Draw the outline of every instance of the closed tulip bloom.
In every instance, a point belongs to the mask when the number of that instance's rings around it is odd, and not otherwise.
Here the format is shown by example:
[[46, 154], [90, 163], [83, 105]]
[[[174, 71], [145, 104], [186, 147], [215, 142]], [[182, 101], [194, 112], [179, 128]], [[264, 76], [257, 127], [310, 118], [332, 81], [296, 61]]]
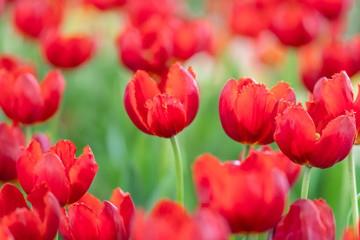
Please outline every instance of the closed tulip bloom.
[[92, 152], [89, 146], [86, 146], [83, 150], [83, 154], [77, 158], [75, 157], [76, 149], [75, 145], [71, 141], [65, 140], [61, 140], [47, 152], [43, 154], [39, 143], [33, 140], [26, 149], [24, 149], [22, 154], [17, 162], [17, 166], [18, 178], [22, 187], [27, 194], [31, 193], [39, 184], [46, 183], [50, 190], [57, 198], [61, 206], [73, 203], [80, 199], [86, 192], [90, 186], [97, 171], [98, 167], [96, 163]]
[[[308, 102], [308, 112], [300, 105], [293, 105], [288, 107], [280, 114], [276, 118], [276, 128], [274, 134], [274, 138], [281, 151], [294, 162], [298, 164], [321, 168], [327, 168], [332, 166], [336, 163], [342, 161], [349, 153], [355, 140], [356, 128], [354, 115], [351, 113], [346, 113], [335, 118], [328, 118], [323, 109], [317, 102]], [[335, 141], [337, 144], [333, 144]]]
[[16, 126], [10, 126], [5, 123], [0, 123], [0, 181], [8, 181], [17, 179], [16, 162], [20, 155], [20, 147], [25, 145], [25, 137], [20, 128]]
[[20, 0], [16, 2], [14, 10], [14, 23], [21, 33], [29, 37], [35, 38], [39, 38], [42, 33], [46, 30], [53, 28], [57, 28], [62, 21], [63, 13], [63, 7], [59, 1], [51, 0]]
[[216, 213], [206, 209], [199, 208], [193, 216], [189, 215], [184, 208], [184, 207], [177, 203], [167, 200], [160, 200], [152, 210], [148, 217], [142, 210], [138, 210], [135, 216], [132, 237], [133, 240], [154, 240], [158, 239], [167, 240], [181, 240], [185, 239], [190, 240], [223, 240], [228, 239], [229, 231], [224, 219]]
[[48, 191], [45, 185], [38, 186], [32, 193], [27, 196], [27, 200], [32, 204], [32, 211], [28, 206], [20, 190], [14, 185], [6, 184], [2, 186], [0, 193], [0, 235], [1, 239], [7, 239], [26, 240], [30, 239], [45, 240], [52, 240], [56, 236], [59, 224], [60, 208], [58, 201], [52, 193]]
[[248, 78], [239, 78], [238, 81], [231, 79], [226, 83], [220, 95], [219, 108], [220, 118], [224, 131], [234, 140], [244, 144], [261, 145], [268, 144], [274, 141], [272, 131], [273, 122], [275, 109], [279, 100], [283, 100], [295, 103], [296, 99], [295, 94], [292, 88], [289, 88], [289, 84], [280, 81], [276, 86], [269, 90], [268, 90], [264, 84], [255, 83], [255, 80]]
[[170, 69], [166, 78], [159, 85], [144, 71], [137, 71], [133, 79], [128, 84], [125, 91], [124, 100], [125, 109], [133, 123], [142, 131], [148, 134], [168, 138], [172, 137], [181, 131], [193, 121], [197, 112], [199, 104], [199, 92], [194, 73], [190, 67], [187, 72], [179, 63], [175, 63]]
[[42, 50], [45, 57], [48, 62], [53, 65], [57, 67], [64, 68], [74, 68], [79, 66], [89, 60], [93, 53], [95, 49], [95, 44], [94, 40], [90, 37], [86, 35], [82, 34], [76, 34], [68, 36], [61, 35], [61, 33], [54, 31], [49, 31], [45, 36], [42, 41]]
[[67, 213], [64, 207], [62, 210], [60, 228], [60, 233], [63, 239], [67, 240], [98, 239], [106, 239], [110, 240], [114, 239], [123, 240], [130, 238], [129, 225], [134, 213], [134, 205], [128, 193], [124, 194], [119, 187], [118, 189], [114, 190], [112, 199], [117, 199], [121, 196], [122, 200], [119, 205], [118, 202], [111, 200], [103, 203], [91, 194], [87, 193], [78, 201], [68, 207]]
[[26, 72], [18, 74], [13, 74], [9, 72], [0, 71], [0, 105], [6, 115], [15, 122], [19, 122], [25, 124], [31, 124], [44, 121], [54, 115], [60, 104], [65, 86], [65, 81], [60, 71], [52, 70], [45, 77], [40, 85], [38, 81], [32, 73]]
[[281, 220], [276, 227], [274, 231], [273, 239], [276, 240], [301, 239], [310, 239], [335, 240], [335, 223], [333, 214], [331, 208], [327, 204], [325, 200], [321, 199], [312, 201], [307, 199], [299, 199], [292, 204], [289, 211]]
[[198, 199], [201, 205], [218, 212], [226, 219], [231, 228], [232, 233], [240, 233], [263, 232], [275, 226], [280, 219], [285, 206], [287, 193], [289, 189], [288, 181], [284, 173], [276, 168], [265, 164], [260, 153], [253, 152], [241, 163], [238, 161], [222, 163], [216, 158], [209, 154], [205, 154], [199, 157], [195, 162], [193, 168], [193, 176]]

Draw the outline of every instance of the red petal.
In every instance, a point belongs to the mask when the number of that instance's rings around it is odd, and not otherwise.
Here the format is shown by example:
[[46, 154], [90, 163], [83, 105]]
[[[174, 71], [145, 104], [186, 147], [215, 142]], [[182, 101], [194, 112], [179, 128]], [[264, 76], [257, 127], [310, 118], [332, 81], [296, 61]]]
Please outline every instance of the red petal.
[[45, 182], [49, 188], [50, 191], [55, 195], [59, 202], [61, 206], [65, 206], [67, 204], [70, 192], [70, 183], [64, 166], [58, 156], [52, 153], [48, 152], [48, 153], [44, 154], [42, 158], [37, 165], [35, 170], [33, 174], [34, 174], [34, 180], [37, 185], [41, 184]]
[[334, 216], [331, 209], [327, 204], [325, 200], [321, 199], [317, 200], [318, 199], [314, 199], [314, 203], [318, 209], [318, 210], [321, 214], [320, 213], [320, 218], [325, 227], [325, 239], [335, 239], [335, 223]]
[[124, 226], [123, 220], [119, 213], [117, 208], [111, 203], [107, 201], [105, 201], [103, 205], [103, 207], [99, 214], [97, 218], [99, 226], [99, 240], [118, 239], [128, 239], [127, 236]]
[[78, 240], [87, 239], [98, 239], [99, 234], [99, 230], [98, 226], [97, 217], [92, 209], [85, 205], [81, 203], [76, 203], [69, 206], [68, 209], [69, 222], [72, 233], [74, 237], [74, 239], [80, 239]]
[[359, 135], [360, 127], [360, 93], [360, 84], [358, 84], [358, 94], [356, 99], [354, 103], [354, 108], [356, 121], [357, 135], [356, 139], [355, 144], [360, 144], [360, 133]]
[[116, 188], [113, 192], [112, 197], [111, 195], [110, 202], [112, 203], [117, 207], [120, 214], [122, 216], [126, 232], [130, 235], [131, 226], [130, 224], [134, 216], [135, 211], [135, 207], [132, 199], [131, 198], [129, 193], [124, 193], [120, 188]]
[[4, 71], [0, 71], [0, 105], [6, 115], [10, 118], [16, 121], [17, 121], [16, 113], [14, 110], [15, 99], [14, 90], [14, 86], [16, 82], [15, 80], [16, 80], [14, 76]]
[[71, 168], [75, 161], [76, 146], [69, 140], [61, 140], [57, 142], [55, 146], [51, 147], [50, 151], [49, 152], [56, 154], [60, 159], [68, 172], [70, 168]]
[[289, 87], [291, 85], [288, 83], [282, 82], [278, 82], [276, 86], [270, 89], [269, 92], [273, 94], [276, 99], [278, 100], [282, 99], [291, 102], [296, 103], [296, 97], [295, 93], [293, 89]]
[[274, 134], [274, 138], [277, 144], [283, 153], [293, 161], [299, 164], [306, 164], [308, 160], [309, 154], [313, 151], [315, 143], [316, 138], [316, 134], [315, 127], [314, 123], [307, 112], [300, 106], [290, 106], [281, 114], [276, 117], [276, 128]]
[[306, 103], [307, 111], [311, 117], [316, 127], [316, 131], [319, 133], [321, 132], [334, 117], [329, 114], [325, 107], [325, 105], [320, 102], [316, 101], [317, 102], [311, 101], [307, 102]]
[[43, 107], [42, 107], [40, 116], [38, 120], [40, 121], [44, 121], [51, 117], [57, 110], [60, 104], [65, 86], [65, 81], [60, 71], [54, 70], [48, 73], [45, 78], [41, 84], [41, 93], [44, 103]]
[[145, 105], [148, 99], [153, 99], [156, 95], [160, 93], [156, 83], [146, 72], [142, 71], [136, 71], [134, 78], [128, 84], [125, 90], [124, 99], [124, 105], [127, 112], [130, 118], [137, 128], [138, 128], [142, 131], [148, 134], [152, 134], [149, 129], [147, 122], [147, 116], [148, 110]]
[[18, 208], [24, 208], [29, 209], [27, 205], [23, 195], [19, 189], [14, 185], [7, 183], [3, 185], [0, 191], [0, 218], [1, 218], [13, 212]]
[[40, 144], [39, 143], [35, 141], [31, 141], [29, 145], [23, 152], [17, 162], [17, 172], [19, 181], [22, 187], [26, 193], [30, 193], [34, 187], [35, 182], [34, 179], [34, 174], [36, 166], [42, 157], [42, 153], [41, 151]]
[[186, 114], [187, 118], [186, 125], [189, 125], [194, 119], [197, 113], [199, 105], [199, 92], [197, 84], [195, 79], [191, 73], [183, 68], [179, 63], [174, 63], [169, 71], [167, 78], [164, 83], [164, 92], [169, 94], [173, 97], [179, 100], [184, 107]]
[[329, 122], [329, 124], [325, 128], [322, 133], [320, 139], [316, 143], [315, 147], [314, 152], [309, 159], [310, 165], [320, 168], [327, 168], [344, 159], [349, 153], [355, 140], [356, 130], [355, 124], [355, 120], [353, 116], [343, 115]]
[[0, 225], [0, 239], [5, 240], [15, 240], [15, 239], [7, 227], [3, 225]]
[[36, 141], [40, 144], [41, 150], [44, 153], [50, 150], [51, 146], [52, 146], [51, 141], [51, 140], [47, 134], [41, 133], [36, 133], [32, 136], [32, 140]]
[[94, 156], [89, 146], [86, 146], [83, 150], [83, 154], [78, 158], [76, 160], [69, 170], [70, 184], [71, 184], [70, 195], [68, 203], [72, 203], [77, 201], [88, 190], [93, 180], [98, 169], [98, 165], [96, 164]]
[[86, 193], [76, 202], [84, 204], [90, 208], [94, 211], [94, 214], [98, 214], [103, 206], [103, 205], [99, 199], [98, 199], [94, 196], [89, 193]]
[[186, 113], [184, 108], [180, 102], [176, 98], [171, 97], [167, 94], [156, 95], [152, 100], [147, 101], [147, 107], [149, 108], [148, 117], [147, 121], [151, 131], [155, 135], [162, 137], [169, 138], [175, 135], [184, 129], [186, 125]]
[[333, 75], [331, 79], [328, 79], [325, 77], [319, 80], [316, 84], [314, 88], [313, 95], [315, 101], [318, 101], [325, 105], [326, 108], [329, 113], [336, 117], [340, 114], [344, 114], [345, 110], [352, 111], [353, 103], [353, 90], [350, 79], [345, 71], [340, 72], [340, 73]]
[[75, 240], [75, 238], [74, 238], [70, 228], [69, 218], [68, 216], [65, 208], [62, 208], [60, 214], [60, 219], [59, 232], [62, 238], [62, 239], [67, 240]]

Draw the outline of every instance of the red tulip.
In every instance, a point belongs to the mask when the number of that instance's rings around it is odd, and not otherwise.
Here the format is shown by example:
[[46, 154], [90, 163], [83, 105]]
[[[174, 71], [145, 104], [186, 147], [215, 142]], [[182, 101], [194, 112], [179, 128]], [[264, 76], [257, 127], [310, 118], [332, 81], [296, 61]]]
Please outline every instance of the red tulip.
[[35, 75], [35, 70], [33, 66], [27, 63], [24, 63], [23, 61], [12, 55], [2, 54], [0, 57], [0, 70], [4, 70], [13, 74], [16, 76], [20, 75], [20, 74], [29, 72]]
[[32, 137], [32, 139], [40, 144], [40, 146], [42, 153], [49, 151], [52, 145], [51, 141], [48, 135], [41, 133], [35, 133]]
[[166, 78], [159, 85], [144, 71], [137, 71], [134, 77], [129, 83], [126, 88], [124, 98], [124, 102], [125, 108], [132, 122], [142, 131], [148, 134], [168, 138], [172, 137], [181, 131], [192, 122], [196, 115], [199, 104], [199, 90], [195, 79], [195, 75], [192, 71], [191, 66], [187, 72], [179, 63], [175, 63], [170, 69]]
[[284, 2], [277, 6], [270, 16], [272, 16], [271, 25], [271, 29], [283, 44], [290, 46], [298, 47], [309, 43], [316, 38], [319, 32], [320, 24], [321, 19], [318, 13], [313, 9], [300, 4], [295, 1], [291, 2]]
[[89, 146], [86, 146], [83, 150], [83, 154], [79, 157], [75, 159], [76, 147], [72, 142], [67, 140], [61, 140], [47, 152], [44, 155], [41, 151], [40, 144], [33, 140], [23, 152], [17, 162], [18, 179], [25, 192], [29, 194], [39, 185], [45, 182], [49, 188], [49, 189], [57, 198], [61, 206], [73, 203], [80, 199], [86, 192], [90, 186], [98, 168], [91, 150]]
[[316, 9], [324, 16], [328, 19], [331, 20], [335, 20], [343, 16], [350, 10], [352, 5], [353, 5], [353, 0], [306, 0], [310, 5]]
[[185, 239], [190, 240], [223, 240], [228, 239], [228, 228], [223, 219], [218, 215], [216, 213], [206, 209], [199, 209], [193, 216], [189, 216], [185, 209], [180, 205], [169, 200], [160, 200], [146, 219], [144, 212], [140, 210], [138, 210], [135, 216], [132, 237], [133, 240], [153, 240], [157, 239], [170, 240], [181, 240]]
[[14, 12], [14, 23], [19, 30], [25, 35], [30, 37], [37, 38], [46, 30], [52, 28], [58, 27], [62, 20], [63, 8], [60, 1], [52, 0], [18, 0], [15, 5]]
[[262, 232], [274, 227], [280, 219], [285, 206], [286, 197], [289, 187], [285, 174], [272, 166], [264, 164], [263, 155], [253, 151], [246, 160], [242, 163], [238, 161], [222, 163], [216, 158], [209, 154], [202, 155], [194, 163], [193, 170], [195, 186], [199, 201], [203, 207], [207, 207], [219, 212], [228, 222], [233, 233], [239, 233]]
[[[276, 128], [274, 134], [274, 138], [282, 152], [294, 162], [301, 165], [305, 164], [311, 166], [321, 168], [326, 168], [330, 167], [336, 163], [341, 161], [347, 156], [351, 149], [355, 139], [356, 130], [354, 114], [348, 113], [339, 116], [333, 119], [329, 119], [317, 102], [308, 102], [308, 112], [300, 105], [287, 107], [282, 113], [277, 116], [276, 121]], [[337, 144], [333, 144], [335, 141]]]
[[122, 6], [126, 3], [127, 0], [83, 0], [85, 4], [89, 4], [94, 6], [99, 9], [104, 11], [105, 10], [106, 10]]
[[66, 68], [74, 68], [79, 66], [85, 62], [89, 60], [95, 48], [95, 43], [93, 39], [86, 35], [81, 35], [81, 34], [69, 36], [62, 36], [59, 32], [55, 31], [49, 31], [45, 36], [42, 42], [42, 50], [48, 62], [57, 67]]
[[18, 160], [20, 153], [20, 147], [25, 145], [25, 139], [24, 135], [19, 127], [13, 126], [9, 126], [5, 123], [0, 123], [0, 181], [7, 181], [16, 179], [17, 175], [16, 166], [16, 161]]
[[307, 199], [299, 199], [292, 204], [289, 211], [281, 220], [276, 227], [274, 231], [273, 240], [300, 239], [312, 239], [335, 240], [335, 223], [333, 214], [331, 208], [327, 205], [326, 201], [321, 199], [312, 201]]
[[122, 61], [124, 65], [134, 72], [140, 70], [149, 71], [160, 75], [168, 70], [167, 62], [173, 53], [173, 46], [172, 33], [168, 25], [164, 24], [163, 20], [159, 18], [152, 18], [145, 23], [139, 28], [129, 26], [120, 34], [117, 40], [118, 54], [119, 59]]
[[65, 85], [65, 82], [60, 71], [53, 70], [48, 73], [40, 85], [33, 74], [27, 72], [16, 74], [12, 74], [8, 72], [0, 72], [0, 104], [5, 114], [15, 122], [20, 122], [24, 124], [32, 124], [36, 122], [44, 121], [54, 115], [58, 108], [61, 101]]
[[15, 185], [7, 184], [2, 186], [0, 193], [0, 219], [1, 225], [0, 235], [2, 240], [4, 235], [7, 236], [5, 239], [15, 239], [19, 240], [26, 239], [52, 240], [56, 236], [59, 224], [60, 211], [60, 207], [58, 202], [52, 193], [48, 191], [44, 185], [41, 185], [30, 194], [27, 196], [27, 200], [32, 204], [32, 211], [28, 206], [21, 192]]
[[[253, 148], [251, 148], [249, 153], [250, 155], [253, 151], [258, 157], [259, 161], [262, 161], [262, 165], [263, 164], [270, 169], [275, 168], [276, 168], [281, 171], [285, 174], [289, 183], [289, 186], [293, 186], [295, 184], [299, 177], [301, 172], [301, 166], [292, 162], [289, 158], [284, 155], [281, 151], [277, 150], [273, 150], [267, 145], [264, 146], [256, 150]], [[242, 153], [240, 156], [240, 162], [242, 159]]]
[[295, 102], [296, 98], [293, 89], [289, 88], [289, 84], [280, 81], [276, 86], [269, 90], [268, 90], [264, 84], [255, 83], [255, 80], [248, 78], [239, 78], [238, 82], [231, 78], [225, 85], [220, 95], [219, 108], [220, 118], [223, 128], [229, 137], [236, 141], [247, 144], [261, 145], [273, 142], [272, 125], [273, 124], [274, 112], [278, 102], [281, 99], [291, 102]]
[[[69, 206], [67, 212], [63, 208], [60, 227], [60, 233], [63, 238], [69, 240], [76, 239], [80, 240], [85, 239], [123, 239], [121, 240], [129, 239], [130, 235], [129, 228], [130, 221], [133, 216], [134, 210], [134, 205], [128, 193], [124, 194], [120, 188], [114, 190], [113, 196], [111, 201], [105, 201], [102, 203], [95, 197], [88, 193], [87, 193], [77, 202]], [[120, 205], [118, 201], [113, 202], [113, 198], [119, 201], [122, 197]]]

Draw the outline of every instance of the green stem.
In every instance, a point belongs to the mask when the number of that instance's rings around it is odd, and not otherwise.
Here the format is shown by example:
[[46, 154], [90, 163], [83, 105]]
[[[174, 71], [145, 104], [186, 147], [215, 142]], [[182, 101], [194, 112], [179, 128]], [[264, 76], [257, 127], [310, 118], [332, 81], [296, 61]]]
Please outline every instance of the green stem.
[[256, 234], [248, 234], [246, 237], [246, 239], [251, 240], [258, 240], [258, 236], [260, 235]]
[[304, 171], [302, 185], [301, 193], [301, 197], [302, 199], [306, 199], [308, 196], [309, 185], [311, 173], [311, 167], [306, 165], [304, 165]]
[[353, 150], [351, 150], [349, 154], [347, 159], [348, 167], [348, 172], [350, 188], [351, 201], [352, 209], [353, 225], [355, 237], [356, 240], [359, 235], [359, 228], [357, 222], [358, 224], [359, 216], [358, 211], [357, 192], [356, 183], [355, 166], [353, 154]]
[[243, 146], [243, 150], [242, 159], [243, 161], [248, 157], [250, 149], [251, 146], [247, 144], [244, 144]]
[[25, 139], [26, 143], [25, 141], [26, 146], [31, 142], [32, 136], [32, 131], [31, 126], [25, 126]]
[[182, 164], [179, 147], [178, 142], [176, 136], [175, 136], [171, 138], [170, 139], [174, 153], [176, 169], [177, 181], [177, 200], [179, 204], [184, 205], [184, 188], [183, 175]]

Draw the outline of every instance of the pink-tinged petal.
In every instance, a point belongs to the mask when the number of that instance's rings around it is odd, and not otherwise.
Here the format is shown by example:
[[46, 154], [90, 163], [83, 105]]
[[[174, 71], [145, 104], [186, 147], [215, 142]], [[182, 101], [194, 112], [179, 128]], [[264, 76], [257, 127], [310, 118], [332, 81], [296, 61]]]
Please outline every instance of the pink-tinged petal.
[[45, 182], [50, 190], [55, 196], [58, 200], [61, 206], [66, 206], [70, 192], [70, 183], [64, 166], [58, 156], [53, 153], [49, 152], [44, 154], [42, 158], [37, 165], [35, 171], [33, 172], [34, 176], [34, 181], [36, 185], [41, 184]]
[[21, 155], [18, 160], [17, 163], [17, 172], [19, 181], [22, 187], [26, 193], [30, 193], [34, 187], [35, 182], [34, 179], [34, 174], [36, 167], [36, 166], [42, 157], [43, 156], [41, 150], [40, 145], [39, 143], [35, 141], [31, 141], [28, 147], [22, 151]]
[[60, 221], [60, 207], [59, 203], [56, 198], [52, 193], [48, 191], [46, 184], [40, 185], [27, 196], [28, 201], [31, 203], [33, 210], [38, 214], [41, 224], [39, 227], [41, 233], [42, 239], [54, 239], [57, 233]]
[[124, 224], [126, 232], [128, 234], [128, 238], [129, 236], [131, 229], [131, 223], [135, 213], [135, 207], [132, 199], [129, 193], [124, 193], [120, 188], [116, 188], [113, 192], [110, 201], [112, 203], [117, 207], [120, 214], [123, 219]]
[[279, 100], [282, 99], [289, 102], [296, 103], [296, 97], [295, 93], [293, 89], [289, 87], [291, 85], [288, 83], [282, 82], [278, 82], [277, 85], [270, 89], [269, 92], [272, 93], [275, 98], [275, 99]]
[[56, 70], [53, 70], [48, 73], [45, 78], [41, 84], [41, 94], [44, 103], [42, 108], [41, 111], [38, 121], [44, 121], [54, 115], [58, 108], [60, 104], [63, 94], [63, 93], [66, 83], [60, 71]]
[[325, 239], [335, 239], [335, 223], [334, 216], [331, 209], [329, 205], [327, 205], [326, 201], [322, 199], [314, 199], [313, 201], [316, 206], [321, 214], [320, 213], [320, 218], [325, 227]]
[[89, 146], [86, 146], [83, 150], [83, 154], [79, 157], [76, 160], [69, 170], [70, 184], [71, 184], [70, 195], [68, 201], [69, 204], [77, 201], [88, 190], [95, 176], [98, 169], [98, 165], [96, 164], [94, 156]]
[[358, 84], [358, 94], [354, 103], [354, 107], [355, 115], [356, 122], [357, 136], [355, 142], [356, 145], [360, 144], [360, 112], [360, 84]]
[[333, 75], [331, 79], [324, 77], [319, 80], [315, 85], [313, 92], [313, 97], [315, 101], [318, 101], [325, 105], [328, 112], [335, 117], [340, 114], [344, 114], [345, 110], [349, 111], [352, 110], [353, 104], [353, 90], [350, 79], [345, 71], [340, 72], [340, 73]]
[[5, 240], [15, 240], [15, 239], [7, 227], [1, 224], [0, 227], [0, 239]]
[[55, 146], [52, 146], [49, 152], [56, 154], [58, 156], [65, 167], [68, 172], [69, 170], [75, 162], [75, 158], [76, 148], [75, 144], [73, 143], [69, 140], [61, 140], [57, 142]]
[[39, 227], [41, 223], [37, 215], [33, 212], [25, 208], [18, 208], [17, 210], [9, 215], [3, 217], [2, 222], [9, 230], [13, 236], [17, 240], [36, 240], [41, 239], [41, 232]]
[[14, 185], [6, 183], [7, 184], [3, 185], [0, 191], [0, 218], [1, 218], [13, 212], [18, 208], [24, 208], [29, 209], [27, 205], [23, 195], [19, 189]]
[[276, 128], [274, 134], [274, 138], [281, 151], [294, 162], [300, 164], [306, 164], [308, 160], [309, 154], [313, 151], [315, 144], [316, 138], [316, 134], [315, 127], [314, 123], [307, 112], [302, 108], [304, 107], [297, 105], [299, 106], [291, 106], [284, 110], [284, 112], [276, 117]]
[[51, 141], [48, 135], [47, 135], [43, 133], [36, 133], [32, 136], [32, 140], [36, 141], [40, 144], [41, 150], [44, 153], [50, 150], [51, 146], [52, 146]]
[[16, 179], [17, 175], [16, 166], [16, 161], [18, 160], [20, 153], [20, 146], [23, 146], [25, 143], [24, 135], [19, 127], [9, 126], [5, 123], [0, 123], [0, 181], [7, 181], [11, 180]]
[[123, 220], [119, 213], [117, 208], [111, 203], [107, 201], [105, 201], [102, 209], [97, 217], [98, 222], [99, 226], [99, 240], [120, 239], [128, 239], [127, 236], [124, 226]]
[[147, 116], [148, 110], [146, 107], [146, 102], [148, 99], [152, 99], [158, 94], [160, 94], [160, 90], [159, 90], [155, 81], [144, 71], [136, 71], [134, 78], [128, 84], [125, 90], [124, 99], [124, 105], [127, 113], [132, 121], [135, 125], [137, 127], [142, 131], [148, 134], [152, 134], [147, 124]]
[[189, 125], [194, 119], [197, 113], [199, 105], [199, 90], [195, 79], [191, 73], [183, 68], [179, 63], [174, 63], [171, 67], [168, 73], [167, 78], [162, 85], [164, 85], [164, 92], [169, 94], [173, 97], [180, 100], [181, 103], [184, 107], [186, 113], [187, 119], [186, 125]]
[[80, 203], [76, 203], [69, 206], [68, 209], [69, 222], [72, 233], [75, 239], [79, 240], [94, 239], [98, 239], [99, 233], [97, 218], [93, 210], [84, 204]]
[[60, 212], [60, 219], [59, 232], [62, 238], [62, 239], [67, 240], [75, 240], [74, 236], [73, 235], [70, 227], [69, 218], [65, 208], [62, 208]]
[[100, 200], [91, 194], [90, 193], [86, 193], [76, 202], [84, 204], [93, 210], [95, 215], [97, 215], [100, 211], [103, 206], [103, 205]]
[[15, 119], [25, 124], [30, 124], [36, 122], [38, 119], [42, 105], [43, 105], [43, 101], [41, 97], [41, 92], [39, 84], [36, 79], [32, 74], [23, 74], [18, 76], [14, 85], [13, 93], [15, 97], [14, 101], [14, 105]]
[[17, 121], [16, 116], [14, 111], [15, 97], [13, 92], [14, 90], [14, 86], [16, 81], [15, 77], [11, 74], [5, 71], [0, 71], [0, 105], [5, 114], [10, 118], [16, 121]]
[[326, 168], [330, 167], [336, 163], [342, 161], [349, 153], [355, 140], [356, 130], [354, 117], [350, 115], [342, 115], [331, 121], [329, 123], [324, 129], [321, 134], [320, 139], [316, 142], [313, 154], [311, 156], [309, 159], [309, 164], [315, 167], [322, 168]]
[[169, 138], [175, 135], [184, 129], [186, 125], [186, 114], [185, 110], [183, 106], [178, 99], [173, 98], [167, 94], [156, 95], [152, 100], [148, 100], [146, 104], [149, 110], [147, 122], [150, 129], [153, 134], [161, 137]]

